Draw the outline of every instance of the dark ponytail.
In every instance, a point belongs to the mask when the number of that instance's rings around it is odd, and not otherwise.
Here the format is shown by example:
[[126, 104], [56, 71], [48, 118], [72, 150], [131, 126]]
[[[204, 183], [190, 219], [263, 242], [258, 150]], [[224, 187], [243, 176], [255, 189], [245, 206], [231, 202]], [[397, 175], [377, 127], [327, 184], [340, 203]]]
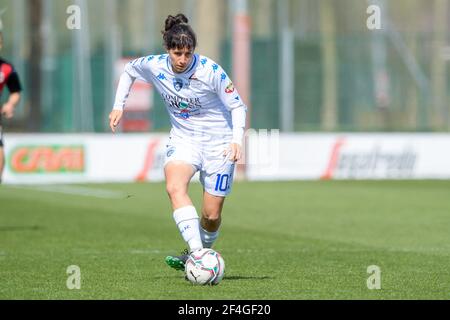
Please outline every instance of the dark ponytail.
[[168, 50], [173, 49], [179, 49], [186, 48], [190, 49], [195, 50], [197, 45], [197, 41], [196, 36], [193, 30], [188, 23], [189, 22], [187, 18], [184, 14], [179, 14], [175, 16], [169, 15], [165, 22], [165, 27], [164, 31], [162, 31], [164, 43], [164, 47]]

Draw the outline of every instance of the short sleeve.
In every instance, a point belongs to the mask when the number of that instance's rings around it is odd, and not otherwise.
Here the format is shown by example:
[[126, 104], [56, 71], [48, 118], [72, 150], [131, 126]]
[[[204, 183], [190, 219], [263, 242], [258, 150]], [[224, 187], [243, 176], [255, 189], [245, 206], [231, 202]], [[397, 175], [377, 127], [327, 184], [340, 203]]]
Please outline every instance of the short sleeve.
[[8, 78], [6, 84], [11, 94], [12, 93], [17, 93], [22, 91], [22, 89], [20, 81], [18, 75], [15, 71], [13, 71]]

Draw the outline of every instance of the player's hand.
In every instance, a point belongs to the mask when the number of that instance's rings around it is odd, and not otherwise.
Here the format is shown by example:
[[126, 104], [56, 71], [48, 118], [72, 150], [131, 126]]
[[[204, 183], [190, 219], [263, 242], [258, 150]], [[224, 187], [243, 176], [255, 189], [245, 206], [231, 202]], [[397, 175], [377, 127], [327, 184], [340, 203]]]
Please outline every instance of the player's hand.
[[2, 116], [3, 116], [7, 119], [11, 119], [14, 115], [14, 105], [9, 103], [5, 103], [2, 108], [1, 111]]
[[110, 121], [110, 127], [113, 133], [115, 133], [116, 132], [116, 128], [120, 122], [121, 119], [123, 115], [123, 111], [121, 110], [114, 110], [110, 113], [109, 117]]
[[224, 156], [229, 156], [229, 160], [235, 162], [239, 161], [241, 159], [242, 155], [242, 148], [239, 144], [235, 143], [231, 143], [228, 149], [224, 151]]

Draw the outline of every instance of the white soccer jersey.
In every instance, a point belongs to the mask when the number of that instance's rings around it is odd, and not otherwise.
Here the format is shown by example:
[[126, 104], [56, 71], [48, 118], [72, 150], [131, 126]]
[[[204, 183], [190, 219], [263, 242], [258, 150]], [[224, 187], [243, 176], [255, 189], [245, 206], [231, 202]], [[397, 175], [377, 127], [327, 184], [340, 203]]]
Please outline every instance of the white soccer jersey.
[[160, 94], [169, 113], [172, 126], [171, 135], [180, 138], [189, 138], [195, 141], [204, 142], [220, 139], [241, 144], [245, 125], [245, 116], [247, 108], [227, 74], [219, 65], [209, 58], [195, 54], [190, 65], [184, 73], [173, 73], [168, 53], [161, 55], [152, 55], [134, 60], [127, 65], [119, 83], [114, 109], [123, 110], [134, 79], [139, 79], [152, 84]]

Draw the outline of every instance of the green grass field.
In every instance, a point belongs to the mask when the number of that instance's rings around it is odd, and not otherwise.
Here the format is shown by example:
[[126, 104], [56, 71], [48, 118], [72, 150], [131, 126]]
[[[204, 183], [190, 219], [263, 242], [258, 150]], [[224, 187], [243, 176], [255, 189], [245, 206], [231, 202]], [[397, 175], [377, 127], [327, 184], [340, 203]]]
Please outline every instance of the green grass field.
[[[163, 184], [119, 184], [29, 187], [0, 186], [0, 299], [296, 299], [450, 299], [450, 181], [379, 181], [290, 182], [236, 183], [225, 205], [221, 233], [215, 249], [223, 254], [226, 264], [226, 276], [218, 287], [195, 287], [185, 281], [182, 273], [168, 268], [164, 262], [165, 255], [179, 252], [186, 247], [175, 226]], [[66, 268], [75, 264], [81, 269], [81, 290], [68, 290]], [[368, 290], [366, 283], [369, 275], [366, 268], [375, 264], [381, 268], [381, 290]], [[201, 200], [201, 186], [193, 183], [190, 193], [198, 208]]]

